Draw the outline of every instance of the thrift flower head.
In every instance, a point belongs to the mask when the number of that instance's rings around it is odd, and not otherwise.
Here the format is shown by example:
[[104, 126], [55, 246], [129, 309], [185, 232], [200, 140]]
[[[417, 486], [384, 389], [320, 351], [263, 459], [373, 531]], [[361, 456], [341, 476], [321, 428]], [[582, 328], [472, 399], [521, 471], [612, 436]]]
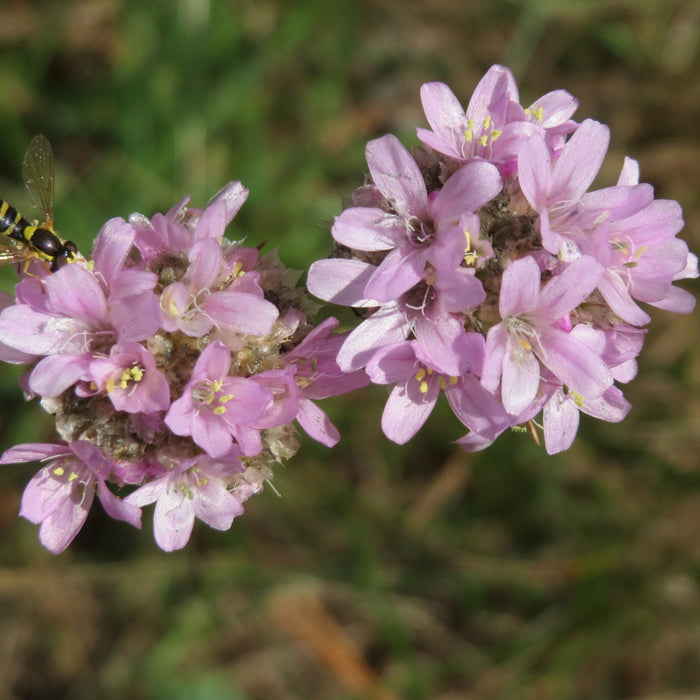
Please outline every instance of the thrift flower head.
[[578, 101], [563, 89], [548, 93], [526, 108], [520, 105], [515, 79], [507, 68], [494, 65], [479, 83], [465, 110], [447, 85], [431, 82], [421, 88], [421, 100], [430, 129], [417, 128], [421, 145], [410, 153], [393, 135], [369, 142], [366, 152], [370, 180], [354, 192], [350, 205], [336, 219], [331, 230], [336, 246], [330, 257], [310, 266], [308, 289], [323, 300], [357, 308], [363, 318], [338, 351], [338, 365], [348, 372], [364, 367], [372, 382], [393, 386], [381, 420], [387, 437], [403, 444], [421, 428], [442, 392], [469, 433], [457, 442], [469, 451], [487, 447], [504, 429], [533, 421], [541, 411], [545, 447], [550, 454], [568, 448], [576, 435], [580, 410], [603, 420], [620, 421], [630, 408], [617, 385], [633, 379], [648, 317], [639, 302], [682, 313], [691, 312], [695, 299], [672, 282], [698, 276], [698, 260], [677, 236], [684, 222], [677, 202], [655, 200], [651, 185], [639, 183], [638, 164], [627, 158], [617, 183], [597, 191], [589, 189], [606, 155], [610, 134], [608, 127], [591, 119], [578, 124], [571, 120]]
[[225, 239], [223, 233], [249, 194], [237, 181], [222, 190], [204, 210], [187, 207], [187, 199], [164, 215], [109, 220], [98, 236], [90, 259], [67, 264], [55, 272], [21, 273], [14, 300], [4, 298], [0, 315], [0, 360], [27, 365], [26, 392], [54, 416], [61, 441], [56, 445], [23, 445], [9, 449], [1, 463], [40, 461], [47, 463], [25, 490], [21, 514], [41, 526], [40, 541], [55, 553], [66, 549], [84, 522], [96, 494], [108, 514], [140, 527], [141, 507], [155, 502], [155, 538], [163, 550], [179, 549], [187, 543], [196, 517], [217, 529], [226, 529], [243, 510], [242, 503], [272, 477], [273, 463], [291, 457], [298, 449], [293, 420], [326, 445], [337, 443], [339, 433], [314, 401], [369, 383], [363, 372], [343, 374], [334, 359], [342, 337], [331, 334], [338, 322], [331, 318], [315, 330], [311, 321], [313, 306], [295, 285], [298, 275], [285, 269], [274, 254], [261, 255], [258, 249]]

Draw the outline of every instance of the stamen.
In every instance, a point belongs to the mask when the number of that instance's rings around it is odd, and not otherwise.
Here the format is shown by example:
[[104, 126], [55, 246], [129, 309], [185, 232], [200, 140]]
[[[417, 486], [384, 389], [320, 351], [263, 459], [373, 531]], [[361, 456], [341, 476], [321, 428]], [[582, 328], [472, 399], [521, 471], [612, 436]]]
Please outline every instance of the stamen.
[[570, 391], [569, 394], [578, 408], [583, 409], [585, 404], [585, 400], [582, 395], [574, 391]]

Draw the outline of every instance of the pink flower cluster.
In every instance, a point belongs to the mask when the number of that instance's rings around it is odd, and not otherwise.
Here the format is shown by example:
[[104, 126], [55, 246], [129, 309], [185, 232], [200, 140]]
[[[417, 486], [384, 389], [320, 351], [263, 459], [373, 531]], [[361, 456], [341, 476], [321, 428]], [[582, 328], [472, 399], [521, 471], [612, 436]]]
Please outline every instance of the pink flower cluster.
[[[186, 207], [186, 199], [165, 215], [109, 220], [98, 236], [91, 259], [68, 264], [52, 274], [37, 262], [16, 286], [16, 299], [5, 298], [0, 316], [0, 360], [30, 366], [23, 383], [28, 398], [39, 397], [44, 408], [54, 415], [61, 444], [23, 444], [5, 451], [0, 463], [46, 461], [26, 488], [19, 514], [40, 525], [40, 541], [53, 552], [65, 550], [82, 526], [96, 494], [108, 514], [140, 528], [142, 506], [155, 502], [154, 526], [156, 542], [167, 551], [185, 546], [197, 517], [216, 529], [226, 530], [243, 510], [242, 503], [271, 477], [273, 464], [294, 454], [298, 447], [292, 423], [295, 419], [310, 436], [330, 447], [339, 440], [338, 432], [315, 401], [369, 383], [363, 372], [343, 373], [334, 359], [345, 337], [332, 334], [338, 323], [333, 317], [314, 328], [309, 318], [312, 308], [303, 290], [295, 288], [298, 274], [284, 269], [274, 253], [261, 256], [258, 249], [226, 240], [223, 233], [249, 194], [239, 182], [232, 182], [202, 210]], [[114, 490], [132, 487], [123, 500]]]
[[386, 436], [403, 444], [420, 431], [442, 393], [468, 433], [456, 441], [466, 450], [482, 450], [510, 427], [540, 425], [549, 454], [568, 449], [577, 433], [580, 411], [610, 422], [623, 420], [630, 407], [618, 385], [632, 380], [649, 318], [641, 303], [680, 313], [691, 313], [695, 299], [672, 282], [698, 276], [698, 260], [677, 236], [683, 225], [681, 208], [675, 201], [656, 200], [651, 185], [639, 183], [638, 163], [626, 157], [616, 185], [589, 191], [608, 149], [609, 128], [595, 120], [572, 121], [578, 103], [567, 91], [553, 91], [523, 109], [512, 73], [494, 65], [479, 83], [465, 111], [447, 85], [429, 82], [420, 93], [430, 129], [417, 129], [421, 145], [411, 153], [391, 134], [367, 144], [368, 179], [333, 223], [334, 253], [310, 267], [307, 290], [326, 301], [355, 308], [363, 320], [349, 334], [333, 334], [339, 322], [333, 317], [315, 326], [310, 319], [316, 307], [274, 255], [223, 237], [249, 192], [233, 181], [202, 210], [188, 207], [186, 199], [164, 215], [109, 220], [99, 234], [90, 260], [81, 257], [53, 272], [38, 260], [22, 271], [15, 297], [0, 297], [0, 360], [29, 367], [22, 380], [25, 393], [55, 417], [59, 444], [22, 444], [4, 452], [0, 464], [45, 461], [24, 492], [20, 514], [40, 526], [40, 541], [53, 552], [64, 551], [82, 527], [96, 495], [109, 515], [140, 528], [142, 507], [155, 503], [154, 528], [157, 544], [168, 552], [186, 545], [197, 517], [216, 529], [227, 530], [247, 499], [272, 477], [272, 466], [297, 451], [293, 420], [323, 445], [334, 446], [340, 435], [315, 401], [373, 383], [392, 387], [381, 420]]
[[683, 226], [682, 211], [675, 201], [656, 200], [651, 185], [639, 183], [638, 163], [626, 158], [616, 185], [589, 191], [608, 149], [609, 128], [595, 120], [571, 121], [578, 103], [567, 91], [552, 91], [524, 109], [509, 69], [494, 65], [480, 81], [465, 111], [451, 90], [441, 82], [422, 85], [421, 98], [430, 129], [416, 130], [422, 145], [411, 154], [392, 134], [372, 141], [365, 148], [370, 180], [354, 192], [351, 205], [336, 218], [331, 231], [336, 244], [332, 257], [312, 264], [307, 288], [320, 299], [360, 309], [364, 317], [337, 353], [339, 366], [350, 373], [363, 368], [373, 383], [393, 386], [382, 416], [383, 431], [393, 441], [404, 444], [422, 427], [442, 392], [468, 433], [457, 442], [468, 451], [485, 448], [505, 429], [533, 421], [540, 412], [545, 445], [550, 454], [569, 448], [576, 434], [580, 411], [607, 421], [620, 421], [631, 408], [616, 383], [629, 382], [636, 375], [636, 361], [650, 317], [638, 302], [680, 313], [690, 313], [695, 299], [672, 282], [698, 276], [698, 260], [676, 236]]

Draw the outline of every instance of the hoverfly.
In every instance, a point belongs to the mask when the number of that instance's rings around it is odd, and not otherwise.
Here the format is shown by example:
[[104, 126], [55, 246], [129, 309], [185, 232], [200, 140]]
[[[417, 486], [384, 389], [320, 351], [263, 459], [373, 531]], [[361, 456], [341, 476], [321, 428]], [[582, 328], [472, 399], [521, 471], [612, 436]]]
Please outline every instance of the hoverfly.
[[53, 154], [51, 146], [45, 136], [37, 134], [30, 142], [23, 161], [23, 180], [34, 206], [43, 216], [43, 222], [28, 220], [12, 206], [0, 198], [0, 233], [7, 239], [0, 238], [0, 244], [5, 244], [0, 250], [0, 266], [25, 261], [25, 271], [32, 260], [41, 260], [50, 272], [54, 272], [67, 263], [75, 261], [79, 255], [76, 245], [70, 241], [63, 241], [53, 229], [53, 202], [54, 180]]

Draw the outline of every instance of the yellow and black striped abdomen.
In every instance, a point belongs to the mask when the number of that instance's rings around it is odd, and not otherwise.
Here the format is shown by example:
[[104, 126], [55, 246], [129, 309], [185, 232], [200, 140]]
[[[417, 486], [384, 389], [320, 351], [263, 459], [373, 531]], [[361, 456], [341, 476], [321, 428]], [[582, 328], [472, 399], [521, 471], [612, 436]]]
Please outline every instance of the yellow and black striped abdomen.
[[0, 200], [0, 232], [12, 239], [21, 243], [30, 243], [30, 239], [26, 236], [33, 232], [26, 229], [36, 228], [12, 206], [4, 200]]
[[72, 242], [64, 242], [50, 229], [29, 221], [6, 201], [0, 199], [0, 233], [11, 239], [15, 245], [21, 244], [31, 251], [30, 256], [51, 263], [51, 270], [55, 271], [65, 263], [75, 260], [77, 249]]

